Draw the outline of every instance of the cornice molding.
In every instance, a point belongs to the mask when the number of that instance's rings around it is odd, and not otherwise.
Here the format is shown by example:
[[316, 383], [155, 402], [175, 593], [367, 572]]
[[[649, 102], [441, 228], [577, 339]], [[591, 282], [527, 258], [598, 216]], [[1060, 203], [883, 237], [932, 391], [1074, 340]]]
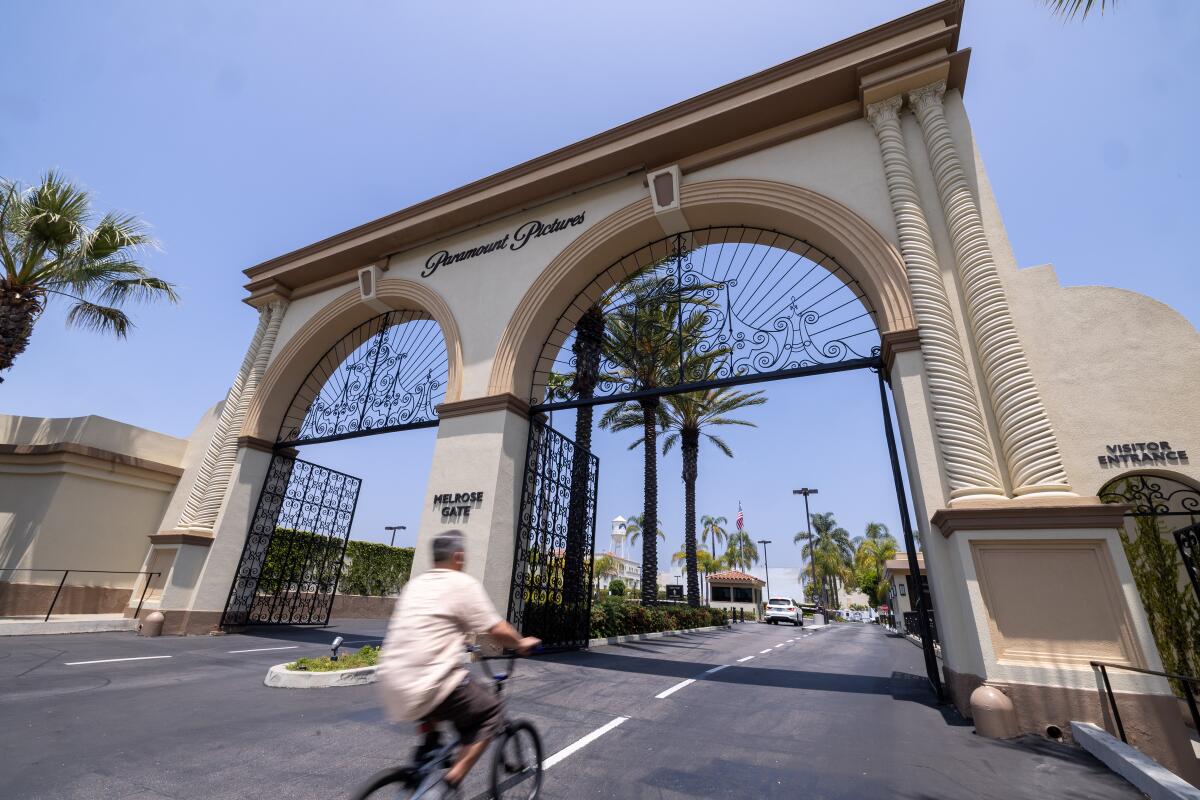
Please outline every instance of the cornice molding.
[[214, 533], [197, 530], [170, 530], [147, 535], [153, 545], [160, 545], [183, 544], [207, 547], [211, 546], [215, 538]]
[[1042, 503], [991, 505], [980, 504], [941, 509], [933, 514], [931, 522], [947, 538], [959, 531], [1000, 530], [1007, 531], [1022, 530], [1117, 529], [1123, 526], [1125, 513], [1128, 509], [1126, 505], [1101, 503], [1095, 498], [1079, 498], [1077, 502], [1066, 502], [1072, 498], [1061, 498], [1056, 504]]
[[453, 418], [497, 411], [505, 411], [517, 414], [527, 420], [530, 416], [530, 404], [526, 401], [511, 393], [496, 394], [449, 403], [440, 404], [436, 408], [439, 420], [443, 420]]
[[59, 442], [46, 444], [0, 444], [0, 456], [34, 456], [38, 457], [70, 455], [78, 456], [91, 461], [99, 462], [110, 467], [117, 465], [139, 469], [161, 474], [177, 479], [183, 475], [184, 470], [180, 467], [103, 449], [71, 442]]

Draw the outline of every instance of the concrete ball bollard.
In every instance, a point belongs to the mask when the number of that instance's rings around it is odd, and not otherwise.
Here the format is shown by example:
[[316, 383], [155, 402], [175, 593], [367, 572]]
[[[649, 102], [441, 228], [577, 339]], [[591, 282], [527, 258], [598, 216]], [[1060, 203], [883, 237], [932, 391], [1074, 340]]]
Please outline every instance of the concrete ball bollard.
[[138, 625], [138, 636], [155, 637], [161, 636], [165, 618], [163, 614], [159, 611], [154, 611], [146, 616]]
[[977, 734], [989, 738], [1004, 739], [1013, 738], [1019, 735], [1014, 706], [1010, 698], [992, 686], [983, 684], [971, 694], [970, 705]]

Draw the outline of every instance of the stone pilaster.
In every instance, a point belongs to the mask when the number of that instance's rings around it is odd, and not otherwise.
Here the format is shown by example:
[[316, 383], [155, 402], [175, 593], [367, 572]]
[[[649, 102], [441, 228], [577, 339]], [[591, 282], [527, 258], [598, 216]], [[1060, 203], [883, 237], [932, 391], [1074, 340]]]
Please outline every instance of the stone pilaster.
[[994, 498], [1005, 494], [996, 458], [983, 416], [937, 261], [932, 236], [920, 202], [899, 121], [902, 98], [898, 96], [868, 106], [867, 115], [879, 139], [886, 179], [917, 320], [939, 450], [945, 467], [951, 500], [985, 497]]
[[908, 98], [921, 127], [955, 255], [966, 304], [966, 315], [999, 433], [1001, 448], [1015, 496], [1071, 493], [1056, 439], [1023, 350], [983, 225], [982, 217], [945, 117], [942, 101], [946, 82], [940, 81], [910, 92]]
[[226, 493], [237, 456], [238, 438], [246, 414], [269, 361], [287, 305], [286, 300], [276, 300], [266, 307], [267, 322], [250, 368], [247, 374], [227, 430], [221, 442], [210, 477], [206, 484], [192, 527], [212, 530]]
[[270, 306], [259, 308], [259, 318], [257, 326], [240, 368], [228, 393], [216, 426], [210, 439], [203, 458], [178, 521], [178, 528], [197, 528], [197, 518], [206, 490], [210, 483], [225, 442], [231, 435], [236, 439], [238, 429], [233, 426], [245, 384], [253, 366], [271, 317]]

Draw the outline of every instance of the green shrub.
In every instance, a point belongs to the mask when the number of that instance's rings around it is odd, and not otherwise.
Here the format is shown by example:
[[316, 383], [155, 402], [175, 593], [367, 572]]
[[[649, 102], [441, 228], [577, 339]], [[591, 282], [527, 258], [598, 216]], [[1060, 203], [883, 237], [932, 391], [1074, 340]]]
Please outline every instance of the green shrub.
[[724, 610], [705, 607], [675, 606], [643, 606], [637, 603], [627, 601], [620, 597], [612, 597], [593, 604], [591, 622], [591, 637], [597, 638], [724, 625], [728, 619]]
[[329, 656], [314, 658], [302, 657], [291, 663], [287, 664], [286, 668], [291, 671], [327, 672], [373, 666], [377, 664], [380, 648], [376, 646], [365, 646], [355, 652], [341, 655], [337, 661], [333, 661]]
[[610, 583], [608, 589], [608, 593], [613, 596], [622, 597], [626, 594], [626, 587], [624, 582], [620, 579], [613, 579]]
[[397, 594], [409, 580], [415, 548], [407, 547], [396, 547], [382, 543], [359, 541], [349, 541], [346, 552], [346, 562], [338, 588], [339, 593], [374, 596], [388, 596]]

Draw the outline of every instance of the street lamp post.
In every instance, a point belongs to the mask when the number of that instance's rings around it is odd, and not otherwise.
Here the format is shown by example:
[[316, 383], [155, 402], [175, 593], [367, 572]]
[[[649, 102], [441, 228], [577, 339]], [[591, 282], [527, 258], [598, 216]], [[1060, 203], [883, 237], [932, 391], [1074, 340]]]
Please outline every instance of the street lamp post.
[[768, 601], [771, 595], [769, 587], [769, 562], [767, 556], [767, 547], [771, 542], [771, 540], [758, 540], [758, 543], [762, 545], [763, 547], [764, 568], [766, 576], [766, 586]]
[[811, 515], [809, 509], [809, 496], [817, 494], [819, 490], [806, 487], [792, 491], [794, 495], [803, 495], [804, 499], [806, 512], [805, 516], [810, 550], [810, 565], [811, 577], [814, 587], [814, 600], [819, 587], [817, 584], [817, 579], [815, 567], [815, 550], [811, 528]]
[[395, 534], [397, 530], [406, 530], [406, 526], [402, 525], [398, 525], [394, 526], [385, 526], [385, 531], [391, 531], [391, 546], [395, 546], [394, 545]]

